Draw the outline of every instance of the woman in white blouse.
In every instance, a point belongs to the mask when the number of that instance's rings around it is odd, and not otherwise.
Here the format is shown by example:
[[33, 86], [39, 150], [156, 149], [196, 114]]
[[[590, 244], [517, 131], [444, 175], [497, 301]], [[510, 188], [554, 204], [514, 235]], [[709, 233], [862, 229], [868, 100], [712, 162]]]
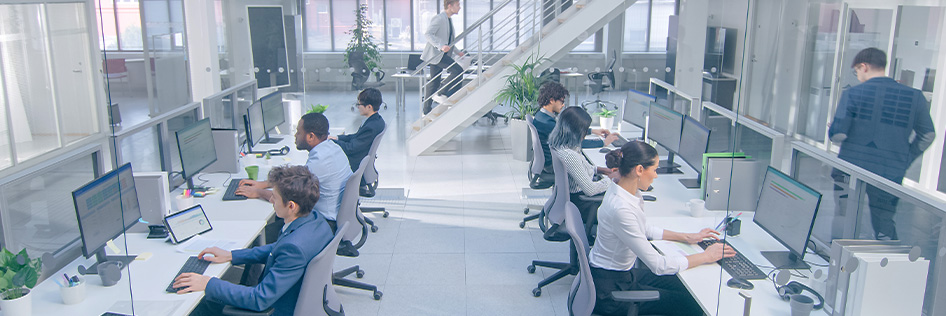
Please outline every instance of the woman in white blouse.
[[[707, 238], [715, 238], [720, 233], [708, 227], [697, 233], [680, 233], [647, 225], [640, 191], [649, 187], [657, 176], [656, 170], [659, 159], [657, 151], [650, 145], [637, 141], [631, 141], [621, 147], [622, 156], [618, 169], [620, 176], [617, 183], [610, 183], [597, 214], [598, 224], [596, 241], [589, 255], [597, 296], [594, 312], [605, 315], [625, 315], [630, 304], [614, 301], [610, 294], [612, 291], [633, 290], [656, 290], [660, 292], [660, 300], [641, 304], [640, 314], [681, 315], [702, 315], [702, 310], [674, 274], [687, 268], [717, 261], [724, 257], [735, 256], [735, 250], [720, 243], [711, 245], [704, 252], [687, 256], [664, 256], [654, 249], [649, 240], [663, 239], [693, 244]], [[634, 266], [639, 258], [643, 265]]]

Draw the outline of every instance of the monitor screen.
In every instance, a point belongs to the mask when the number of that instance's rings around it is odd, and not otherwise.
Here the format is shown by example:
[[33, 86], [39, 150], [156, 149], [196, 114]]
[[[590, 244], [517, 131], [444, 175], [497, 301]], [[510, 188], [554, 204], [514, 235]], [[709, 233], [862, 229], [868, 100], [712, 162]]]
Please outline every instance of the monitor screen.
[[768, 167], [763, 181], [760, 195], [753, 221], [787, 248], [799, 261], [803, 258], [822, 195], [814, 190], [772, 167]]
[[263, 124], [266, 131], [270, 131], [275, 127], [285, 122], [285, 117], [284, 108], [282, 102], [282, 96], [280, 92], [275, 92], [263, 97], [259, 101], [261, 105], [263, 113]]
[[188, 180], [205, 168], [217, 160], [216, 152], [209, 118], [204, 118], [185, 128], [176, 132], [175, 134], [179, 151], [183, 177]]
[[84, 257], [89, 258], [104, 247], [108, 241], [117, 237], [136, 223], [141, 217], [139, 205], [131, 163], [126, 164], [100, 177], [72, 192], [80, 234], [83, 245], [82, 249]]
[[710, 135], [710, 130], [691, 117], [687, 116], [684, 121], [683, 124], [678, 155], [699, 174], [702, 170], [702, 158], [707, 149]]
[[248, 120], [247, 133], [247, 140], [250, 147], [256, 146], [265, 136], [265, 131], [262, 107], [260, 102], [256, 102], [247, 108], [247, 116]]
[[668, 150], [675, 153], [679, 152], [682, 124], [683, 126], [683, 115], [674, 111], [654, 103], [650, 108], [649, 114], [648, 133], [647, 131], [648, 138], [656, 142]]
[[646, 129], [648, 112], [651, 104], [656, 101], [656, 97], [645, 93], [634, 90], [628, 90], [625, 105], [624, 107], [623, 120], [628, 123], [643, 129]]

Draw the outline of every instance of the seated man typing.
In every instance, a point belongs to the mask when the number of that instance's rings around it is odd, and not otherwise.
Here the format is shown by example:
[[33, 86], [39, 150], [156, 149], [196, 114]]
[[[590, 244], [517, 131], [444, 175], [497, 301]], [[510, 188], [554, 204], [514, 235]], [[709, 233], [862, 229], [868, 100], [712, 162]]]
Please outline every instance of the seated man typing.
[[[350, 167], [353, 172], [357, 170], [362, 160], [366, 157], [375, 138], [379, 134], [385, 129], [385, 122], [378, 112], [382, 102], [382, 96], [379, 90], [372, 88], [368, 88], [361, 91], [357, 97], [357, 108], [360, 115], [367, 118], [359, 128], [356, 133], [347, 135], [329, 136], [329, 139], [334, 140], [347, 156]], [[366, 183], [362, 178], [361, 185], [362, 193], [366, 193]]]
[[[319, 199], [319, 182], [304, 166], [282, 166], [273, 168], [268, 177], [269, 181], [274, 187], [270, 200], [277, 216], [285, 221], [284, 229], [275, 243], [254, 248], [229, 251], [214, 247], [203, 250], [198, 256], [215, 263], [221, 263], [229, 261], [236, 265], [251, 263], [265, 263], [265, 267], [259, 284], [254, 287], [233, 284], [219, 279], [193, 273], [182, 273], [175, 281], [174, 287], [184, 287], [179, 294], [197, 291], [206, 291], [205, 299], [194, 312], [198, 315], [212, 315], [219, 314], [222, 307], [217, 302], [245, 309], [260, 311], [273, 307], [275, 315], [292, 315], [297, 301], [303, 277], [308, 263], [333, 239], [333, 233], [322, 216], [316, 212], [312, 212], [313, 207]], [[331, 273], [331, 271], [309, 271], [309, 273]]]

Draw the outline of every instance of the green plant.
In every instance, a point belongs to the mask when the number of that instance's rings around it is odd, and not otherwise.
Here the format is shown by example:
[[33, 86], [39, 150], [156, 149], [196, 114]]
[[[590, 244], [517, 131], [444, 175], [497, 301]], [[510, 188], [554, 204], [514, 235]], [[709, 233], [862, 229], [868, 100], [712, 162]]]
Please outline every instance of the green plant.
[[0, 255], [0, 296], [6, 300], [16, 299], [25, 295], [24, 291], [17, 291], [23, 288], [32, 289], [37, 283], [41, 269], [41, 258], [30, 259], [25, 248], [15, 255], [8, 250], [4, 249]]
[[516, 72], [505, 77], [506, 83], [502, 89], [498, 92], [494, 98], [498, 103], [511, 107], [511, 111], [507, 112], [505, 116], [515, 119], [524, 119], [526, 115], [534, 114], [539, 108], [537, 101], [539, 87], [545, 80], [547, 76], [537, 76], [535, 69], [541, 64], [549, 60], [548, 58], [536, 56], [533, 52], [522, 65], [513, 65]]
[[306, 114], [313, 113], [324, 113], [330, 105], [326, 105], [318, 104], [316, 105], [310, 105], [310, 109], [306, 111], [305, 115]]
[[367, 5], [363, 4], [355, 10], [355, 24], [352, 29], [345, 33], [353, 35], [346, 49], [344, 56], [344, 62], [347, 64], [349, 60], [349, 56], [352, 52], [360, 50], [364, 52], [364, 57], [367, 68], [370, 69], [380, 68], [381, 62], [381, 57], [378, 45], [374, 43], [374, 38], [370, 31], [370, 29], [373, 24], [371, 20], [367, 18]]
[[611, 118], [616, 116], [618, 111], [614, 110], [609, 110], [605, 108], [604, 108], [599, 112], [595, 113], [595, 115], [596, 115], [603, 118]]

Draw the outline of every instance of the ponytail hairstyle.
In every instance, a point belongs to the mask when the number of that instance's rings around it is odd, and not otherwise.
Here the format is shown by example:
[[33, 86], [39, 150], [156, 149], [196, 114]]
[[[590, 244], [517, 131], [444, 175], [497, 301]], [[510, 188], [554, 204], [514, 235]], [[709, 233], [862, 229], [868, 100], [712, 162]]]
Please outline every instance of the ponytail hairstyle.
[[655, 159], [653, 159], [659, 155], [656, 149], [650, 145], [640, 141], [634, 140], [636, 141], [630, 141], [623, 145], [620, 150], [622, 154], [619, 170], [621, 177], [626, 177], [639, 165], [648, 168], [656, 164]]

